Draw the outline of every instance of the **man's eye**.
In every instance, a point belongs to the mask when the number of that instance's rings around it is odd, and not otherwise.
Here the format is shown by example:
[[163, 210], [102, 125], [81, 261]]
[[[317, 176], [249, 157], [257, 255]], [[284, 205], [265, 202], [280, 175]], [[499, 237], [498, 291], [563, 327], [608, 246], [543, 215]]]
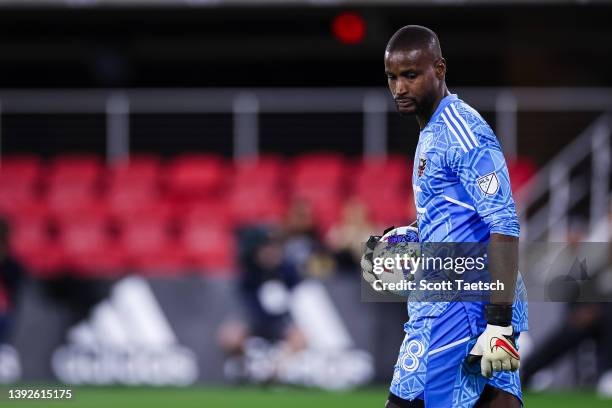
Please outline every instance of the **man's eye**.
[[392, 80], [396, 78], [392, 75], [387, 75], [387, 79], [390, 80]]
[[404, 75], [406, 76], [405, 77], [409, 79], [414, 79], [418, 76], [414, 73], [408, 73]]

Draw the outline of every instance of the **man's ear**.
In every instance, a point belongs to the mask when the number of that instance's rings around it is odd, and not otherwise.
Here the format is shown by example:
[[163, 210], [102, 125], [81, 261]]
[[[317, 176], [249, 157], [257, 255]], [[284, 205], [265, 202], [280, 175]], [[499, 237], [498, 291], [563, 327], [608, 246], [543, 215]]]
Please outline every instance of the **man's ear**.
[[439, 58], [435, 63], [435, 69], [436, 75], [438, 79], [442, 79], [445, 77], [446, 71], [446, 62], [444, 58]]

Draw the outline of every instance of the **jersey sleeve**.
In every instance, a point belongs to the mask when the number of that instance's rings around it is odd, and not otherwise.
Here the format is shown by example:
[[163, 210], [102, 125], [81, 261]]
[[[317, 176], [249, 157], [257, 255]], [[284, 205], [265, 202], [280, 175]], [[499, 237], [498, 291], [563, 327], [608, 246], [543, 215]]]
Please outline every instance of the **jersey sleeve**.
[[[451, 172], [455, 175], [471, 199], [475, 210], [489, 229], [490, 233], [496, 233], [518, 237], [520, 232], [519, 222], [516, 213], [507, 166], [500, 146], [491, 130], [489, 134], [483, 135], [469, 130], [469, 134], [463, 127], [466, 139], [462, 139], [464, 143], [451, 143], [446, 153], [446, 161]], [[458, 137], [464, 137], [460, 132], [456, 131]], [[465, 140], [469, 138], [470, 144]]]

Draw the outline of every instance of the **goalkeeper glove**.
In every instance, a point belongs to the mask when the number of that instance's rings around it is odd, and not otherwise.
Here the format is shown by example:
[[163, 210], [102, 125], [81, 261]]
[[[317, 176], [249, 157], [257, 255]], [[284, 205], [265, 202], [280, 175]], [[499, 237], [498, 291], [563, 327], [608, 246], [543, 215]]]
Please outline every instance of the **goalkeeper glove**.
[[511, 324], [512, 318], [512, 305], [496, 305], [490, 304], [485, 306], [485, 316], [488, 322], [485, 330], [478, 338], [468, 357], [468, 363], [476, 362], [480, 357], [481, 372], [484, 377], [491, 378], [494, 371], [517, 371], [520, 365], [520, 357], [514, 339], [514, 330]]

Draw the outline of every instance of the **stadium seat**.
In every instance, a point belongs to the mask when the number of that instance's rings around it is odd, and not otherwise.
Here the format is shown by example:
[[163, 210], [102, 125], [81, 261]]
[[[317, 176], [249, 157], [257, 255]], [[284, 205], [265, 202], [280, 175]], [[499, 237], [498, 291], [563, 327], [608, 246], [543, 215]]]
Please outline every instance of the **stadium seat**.
[[386, 188], [382, 187], [374, 194], [365, 194], [357, 196], [366, 206], [373, 222], [380, 226], [385, 228], [394, 225], [406, 225], [414, 220], [416, 216], [413, 199], [409, 189], [397, 189], [390, 186]]
[[105, 196], [107, 208], [110, 214], [117, 218], [127, 218], [132, 216], [136, 216], [143, 211], [148, 211], [153, 207], [160, 207], [156, 205], [160, 199], [158, 190], [151, 184], [147, 183], [139, 184], [140, 183], [133, 184], [121, 182], [117, 182], [109, 186]]
[[100, 161], [97, 157], [84, 155], [82, 156], [61, 156], [53, 160], [50, 165], [47, 178], [46, 203], [50, 211], [59, 218], [66, 218], [73, 215], [84, 215], [93, 212], [99, 212], [103, 211], [99, 196], [99, 184], [103, 169]]
[[201, 200], [183, 208], [179, 208], [180, 213], [176, 217], [181, 225], [192, 223], [209, 223], [221, 225], [230, 225], [233, 223], [232, 214], [226, 200], [211, 199], [207, 200]]
[[54, 184], [86, 183], [95, 184], [102, 173], [103, 167], [99, 157], [88, 155], [66, 155], [60, 156], [51, 161], [49, 165], [49, 183]]
[[37, 205], [37, 188], [40, 166], [39, 160], [34, 157], [28, 156], [9, 156], [0, 160], [0, 213], [7, 215], [12, 215], [29, 211], [26, 209]]
[[85, 276], [102, 276], [106, 277], [113, 276], [121, 272], [124, 264], [124, 255], [121, 247], [114, 245], [109, 233], [109, 224], [105, 218], [84, 216], [64, 221], [59, 227], [59, 242], [65, 258], [65, 267]]
[[278, 189], [282, 187], [284, 177], [285, 165], [284, 161], [280, 157], [274, 156], [264, 156], [257, 159], [246, 159], [238, 161], [235, 166], [234, 183], [234, 187], [247, 186], [256, 186], [260, 188]]
[[63, 258], [62, 253], [59, 248], [50, 236], [50, 227], [49, 220], [44, 216], [23, 215], [25, 216], [13, 217], [10, 222], [11, 228], [11, 249], [19, 259], [23, 261], [31, 273], [36, 277], [48, 277], [56, 275], [60, 270], [63, 263]]
[[392, 156], [388, 157], [376, 157], [368, 158], [358, 163], [354, 171], [354, 175], [351, 179], [353, 180], [353, 191], [358, 194], [374, 194], [382, 186], [386, 187], [391, 186], [398, 188], [402, 186], [409, 186], [412, 173], [412, 163], [402, 156]]
[[122, 161], [113, 164], [109, 171], [109, 185], [129, 185], [133, 186], [142, 185], [157, 185], [159, 173], [161, 165], [159, 157], [154, 156], [142, 155], [130, 156], [129, 161]]
[[18, 254], [26, 251], [30, 249], [34, 249], [43, 247], [49, 244], [50, 240], [49, 233], [49, 223], [47, 217], [40, 217], [25, 216], [21, 217], [14, 217], [10, 219], [11, 233], [11, 246]]
[[40, 173], [41, 162], [36, 156], [24, 155], [16, 155], [10, 156], [2, 157], [0, 164], [0, 180], [8, 179], [13, 180], [19, 180], [25, 183], [30, 184], [36, 181]]
[[169, 220], [165, 217], [148, 217], [126, 220], [121, 226], [120, 241], [125, 251], [128, 267], [136, 269], [144, 273], [168, 275], [177, 273], [185, 269], [185, 260], [184, 253], [171, 238], [169, 231]]
[[59, 218], [68, 218], [75, 215], [81, 215], [90, 214], [94, 212], [98, 214], [105, 212], [105, 205], [96, 194], [94, 187], [90, 184], [86, 182], [76, 182], [72, 183], [59, 183], [49, 186], [46, 198], [46, 203], [50, 212], [55, 216]]
[[35, 207], [37, 203], [37, 198], [32, 185], [13, 179], [0, 179], [0, 213], [7, 215], [13, 215], [27, 211], [31, 207]]
[[226, 164], [223, 159], [217, 156], [209, 155], [184, 155], [172, 160], [166, 167], [164, 176], [166, 188], [171, 197], [186, 199], [194, 199], [217, 195], [220, 193], [226, 182], [231, 176], [230, 169]]
[[218, 224], [207, 222], [193, 222], [184, 224], [180, 242], [185, 251], [187, 260], [187, 264], [190, 269], [196, 269], [208, 274], [226, 274], [230, 272], [234, 263], [235, 251], [235, 239], [230, 228], [226, 225]]
[[286, 204], [283, 196], [276, 191], [257, 187], [240, 187], [232, 190], [229, 194], [227, 200], [233, 224], [237, 226], [242, 225], [271, 222], [277, 222], [281, 220], [286, 208]]
[[339, 189], [343, 188], [345, 173], [347, 166], [346, 160], [341, 156], [332, 154], [326, 154], [321, 153], [317, 154], [310, 154], [301, 156], [294, 161], [291, 182], [293, 191], [299, 193], [307, 189], [320, 188], [325, 189], [329, 188], [334, 189]]

